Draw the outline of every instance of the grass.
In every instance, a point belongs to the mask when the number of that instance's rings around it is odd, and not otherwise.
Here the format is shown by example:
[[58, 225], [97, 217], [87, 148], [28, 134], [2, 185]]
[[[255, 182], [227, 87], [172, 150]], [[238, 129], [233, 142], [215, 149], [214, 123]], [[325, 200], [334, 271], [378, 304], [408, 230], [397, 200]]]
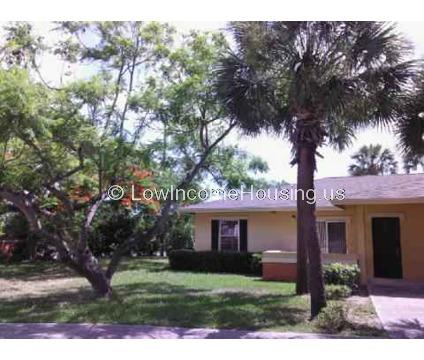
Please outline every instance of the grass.
[[[77, 322], [143, 324], [167, 326], [229, 328], [258, 330], [291, 331], [317, 331], [313, 322], [308, 321], [309, 311], [309, 300], [307, 296], [295, 296], [293, 283], [271, 282], [264, 281], [259, 278], [232, 274], [210, 274], [187, 272], [177, 272], [169, 270], [166, 261], [154, 259], [132, 259], [124, 262], [112, 282], [115, 293], [112, 299], [97, 299], [93, 297], [91, 289], [84, 279], [72, 277], [71, 273], [59, 265], [44, 262], [20, 264], [0, 265], [0, 322]], [[352, 326], [347, 335], [382, 336], [377, 326], [368, 326], [364, 323], [357, 327]], [[356, 312], [356, 317], [360, 317], [360, 312]]]

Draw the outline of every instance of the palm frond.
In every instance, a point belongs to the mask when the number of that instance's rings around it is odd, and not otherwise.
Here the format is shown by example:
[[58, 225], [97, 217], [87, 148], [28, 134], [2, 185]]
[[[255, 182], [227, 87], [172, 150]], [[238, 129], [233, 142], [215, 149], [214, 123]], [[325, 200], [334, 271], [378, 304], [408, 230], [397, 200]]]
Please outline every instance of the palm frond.
[[400, 150], [408, 157], [420, 156], [418, 157], [424, 156], [424, 71], [415, 79], [415, 84], [411, 90], [405, 94], [401, 115], [396, 124], [395, 131], [398, 137]]
[[247, 133], [254, 134], [259, 132], [264, 129], [272, 129], [276, 131], [282, 131], [281, 123], [285, 121], [287, 116], [287, 111], [283, 106], [279, 106], [275, 95], [275, 91], [263, 74], [258, 74], [253, 67], [249, 66], [245, 61], [233, 53], [229, 53], [227, 57], [222, 60], [216, 71], [218, 80], [216, 84], [217, 92], [231, 115], [239, 121], [240, 127]]

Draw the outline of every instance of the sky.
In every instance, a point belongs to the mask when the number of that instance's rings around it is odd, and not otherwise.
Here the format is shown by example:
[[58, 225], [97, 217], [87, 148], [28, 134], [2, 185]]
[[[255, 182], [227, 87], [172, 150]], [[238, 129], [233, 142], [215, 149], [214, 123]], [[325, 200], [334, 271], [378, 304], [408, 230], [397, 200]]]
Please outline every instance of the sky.
[[[233, 133], [225, 140], [226, 144], [236, 144], [242, 149], [247, 151], [253, 155], [259, 156], [267, 162], [269, 167], [268, 173], [259, 175], [269, 180], [284, 181], [292, 183], [296, 182], [296, 167], [290, 166], [291, 154], [290, 145], [288, 141], [269, 134], [264, 134], [254, 137]], [[402, 171], [399, 153], [396, 148], [396, 141], [394, 135], [387, 129], [367, 129], [357, 133], [352, 146], [340, 153], [328, 147], [323, 147], [319, 151], [323, 158], [317, 158], [317, 167], [316, 178], [321, 178], [335, 176], [346, 176], [348, 167], [351, 162], [350, 156], [364, 145], [375, 144], [380, 144], [394, 152], [399, 162], [399, 171]], [[63, 70], [63, 65], [52, 56], [47, 56], [43, 61], [43, 75], [45, 79], [57, 79], [57, 75], [67, 71], [71, 78], [87, 77], [91, 75], [93, 69], [86, 66], [77, 67], [73, 65]], [[398, 29], [414, 44], [416, 57], [424, 57], [424, 22], [398, 22]], [[225, 30], [226, 22], [171, 22], [179, 32], [186, 32], [192, 29], [211, 31]], [[53, 32], [49, 31], [52, 27], [52, 23], [34, 23], [37, 29], [47, 40], [52, 42], [56, 40]]]

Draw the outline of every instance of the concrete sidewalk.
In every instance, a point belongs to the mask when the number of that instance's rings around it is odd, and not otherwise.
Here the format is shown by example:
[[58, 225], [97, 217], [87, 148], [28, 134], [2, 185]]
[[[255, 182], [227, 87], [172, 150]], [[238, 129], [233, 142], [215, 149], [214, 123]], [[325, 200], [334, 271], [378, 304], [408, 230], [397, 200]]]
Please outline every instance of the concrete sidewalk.
[[384, 328], [391, 338], [397, 338], [424, 339], [424, 283], [416, 283], [399, 280], [378, 279], [371, 282], [368, 287], [373, 304]]
[[337, 336], [321, 334], [283, 332], [262, 332], [234, 330], [197, 328], [161, 327], [138, 325], [98, 324], [68, 324], [46, 323], [0, 323], [0, 338], [7, 339], [315, 339], [338, 338]]

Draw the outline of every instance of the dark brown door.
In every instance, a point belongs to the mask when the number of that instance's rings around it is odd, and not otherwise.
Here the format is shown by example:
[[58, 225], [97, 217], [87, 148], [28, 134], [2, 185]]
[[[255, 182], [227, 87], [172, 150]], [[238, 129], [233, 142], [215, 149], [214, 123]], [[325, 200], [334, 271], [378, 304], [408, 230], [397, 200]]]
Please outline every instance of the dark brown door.
[[374, 257], [374, 276], [384, 278], [402, 278], [401, 248], [400, 243], [400, 223], [399, 218], [393, 217], [380, 217], [372, 219], [372, 233]]

